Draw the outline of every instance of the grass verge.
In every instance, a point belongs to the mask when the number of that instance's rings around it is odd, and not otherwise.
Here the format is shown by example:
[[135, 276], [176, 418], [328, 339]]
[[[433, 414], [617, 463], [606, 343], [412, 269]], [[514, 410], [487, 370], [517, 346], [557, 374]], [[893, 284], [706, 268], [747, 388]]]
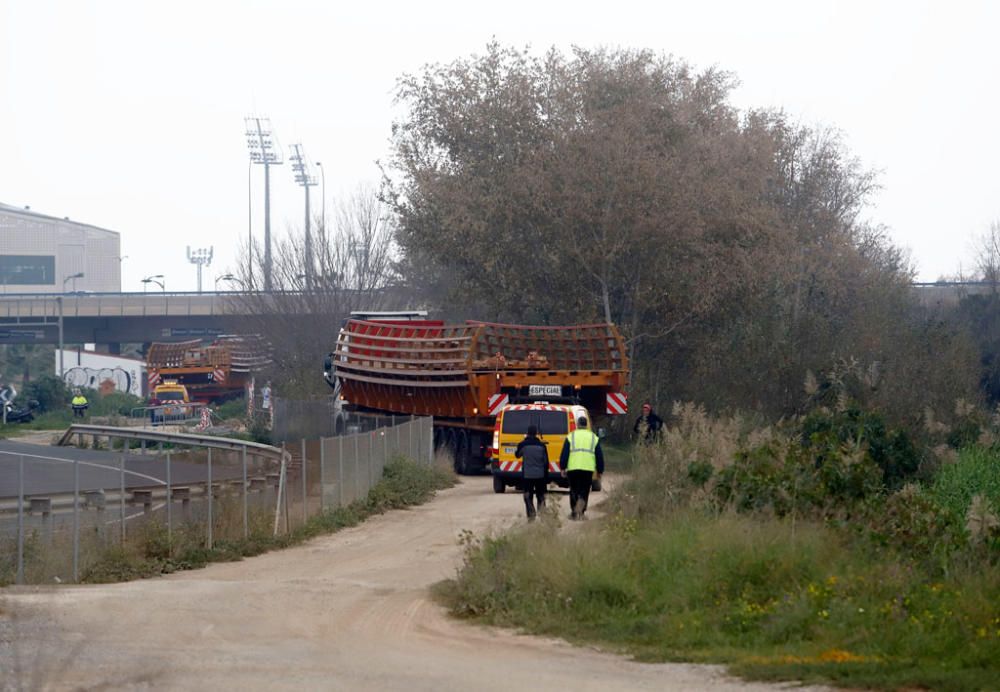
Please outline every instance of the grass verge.
[[[343, 507], [318, 514], [285, 534], [275, 536], [272, 532], [273, 510], [251, 513], [249, 536], [245, 538], [218, 538], [209, 550], [205, 544], [205, 524], [194, 522], [176, 527], [170, 536], [162, 523], [150, 522], [131, 534], [124, 545], [94, 542], [92, 552], [81, 575], [81, 581], [87, 583], [103, 583], [125, 581], [202, 567], [212, 562], [232, 561], [295, 545], [314, 537], [359, 524], [373, 515], [424, 503], [438, 490], [452, 486], [456, 480], [451, 472], [438, 466], [428, 466], [398, 458], [386, 465], [383, 477], [364, 499]], [[220, 502], [217, 519], [213, 523], [219, 533], [231, 536], [242, 532], [242, 510], [235, 498], [230, 503]], [[8, 564], [0, 575], [0, 584], [13, 582], [13, 564]], [[220, 530], [228, 523], [231, 531]]]
[[643, 524], [620, 516], [603, 523], [593, 522], [581, 532], [561, 533], [553, 521], [540, 522], [506, 534], [466, 540], [465, 562], [456, 578], [437, 587], [437, 596], [458, 616], [605, 647], [648, 661], [726, 662], [734, 672], [749, 678], [812, 681], [890, 689], [912, 686], [946, 690], [994, 690], [1000, 677], [1000, 571], [995, 567], [951, 572], [947, 577], [932, 577], [905, 557], [864, 547], [824, 524], [730, 515], [710, 516], [693, 511], [676, 513], [671, 519]]

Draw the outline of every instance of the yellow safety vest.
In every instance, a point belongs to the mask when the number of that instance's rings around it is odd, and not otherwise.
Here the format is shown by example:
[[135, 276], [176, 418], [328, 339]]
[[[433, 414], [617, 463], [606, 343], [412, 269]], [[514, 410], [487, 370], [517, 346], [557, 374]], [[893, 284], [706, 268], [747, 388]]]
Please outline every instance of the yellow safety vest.
[[73, 397], [72, 402], [73, 406], [83, 406], [87, 405], [87, 399], [82, 396]]
[[567, 471], [579, 470], [596, 472], [596, 449], [599, 439], [596, 434], [587, 429], [579, 429], [570, 433], [566, 438], [569, 445], [569, 455], [567, 465]]

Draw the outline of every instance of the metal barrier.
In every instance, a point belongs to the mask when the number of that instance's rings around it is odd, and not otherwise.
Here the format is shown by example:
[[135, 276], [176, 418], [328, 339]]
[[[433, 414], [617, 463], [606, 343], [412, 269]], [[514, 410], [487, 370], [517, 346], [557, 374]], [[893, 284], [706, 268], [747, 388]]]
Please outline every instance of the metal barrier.
[[[433, 460], [433, 419], [384, 419], [397, 425], [331, 438], [303, 439], [280, 448], [243, 440], [148, 429], [83, 424], [71, 425], [57, 443], [64, 446], [75, 440], [81, 450], [90, 447], [116, 452], [116, 459], [81, 451], [74, 459], [0, 452], [0, 490], [6, 482], [11, 492], [0, 492], [0, 582], [8, 569], [16, 582], [78, 581], [91, 556], [112, 545], [126, 546], [126, 540], [140, 528], [158, 522], [165, 528], [166, 550], [171, 551], [175, 535], [190, 536], [193, 530], [209, 550], [218, 539], [248, 538], [252, 530], [265, 530], [259, 522], [266, 516], [268, 532], [291, 531], [314, 515], [363, 500], [382, 477], [386, 464], [397, 456], [428, 464]], [[47, 487], [41, 488], [28, 472], [41, 465]]]
[[[81, 446], [100, 447], [105, 439], [111, 452], [120, 443], [117, 460], [84, 452], [74, 458], [0, 452], [1, 478], [16, 481], [16, 491], [0, 498], [0, 522], [7, 524], [16, 513], [16, 548], [16, 560], [10, 560], [15, 583], [24, 583], [28, 529], [33, 540], [32, 554], [41, 551], [35, 544], [64, 544], [65, 551], [50, 549], [36, 581], [79, 581], [82, 539], [99, 548], [113, 541], [125, 546], [127, 524], [156, 518], [164, 523], [168, 545], [177, 526], [176, 509], [183, 524], [203, 521], [205, 546], [211, 550], [215, 540], [217, 502], [238, 497], [242, 521], [230, 518], [229, 524], [242, 525], [242, 537], [249, 537], [251, 504], [256, 509], [274, 508], [274, 533], [278, 531], [289, 454], [282, 449], [254, 442], [209, 436], [94, 425], [72, 425], [58, 442], [63, 446], [75, 437]], [[37, 480], [26, 476], [31, 465], [45, 466]], [[117, 505], [117, 517], [110, 516], [107, 509]], [[109, 535], [108, 527], [116, 528], [117, 539]], [[0, 550], [0, 570], [6, 557]], [[130, 449], [138, 441], [138, 455]], [[0, 540], [5, 532], [0, 525]]]
[[201, 411], [205, 408], [206, 404], [202, 402], [188, 402], [176, 404], [136, 407], [130, 410], [129, 419], [144, 420], [144, 428], [146, 420], [152, 426], [184, 422], [201, 419]]

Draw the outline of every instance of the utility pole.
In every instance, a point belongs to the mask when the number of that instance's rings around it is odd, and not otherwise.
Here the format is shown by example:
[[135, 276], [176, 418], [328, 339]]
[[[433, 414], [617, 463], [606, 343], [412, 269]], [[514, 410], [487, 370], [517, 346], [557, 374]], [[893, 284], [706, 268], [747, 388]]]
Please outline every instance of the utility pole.
[[198, 249], [193, 252], [189, 245], [187, 248], [187, 260], [197, 266], [197, 292], [202, 293], [202, 268], [210, 265], [213, 257], [214, 247]]
[[293, 152], [290, 157], [295, 175], [295, 182], [304, 188], [305, 194], [305, 221], [304, 260], [305, 266], [304, 271], [307, 290], [311, 291], [314, 262], [313, 261], [310, 212], [310, 187], [317, 184], [315, 176], [310, 174], [308, 161], [305, 155], [303, 145], [299, 143], [292, 145]]
[[264, 291], [272, 291], [272, 268], [270, 222], [270, 200], [269, 169], [271, 165], [279, 165], [283, 163], [281, 152], [274, 140], [269, 119], [255, 116], [245, 118], [247, 141], [251, 163], [264, 165], [265, 193], [264, 277]]

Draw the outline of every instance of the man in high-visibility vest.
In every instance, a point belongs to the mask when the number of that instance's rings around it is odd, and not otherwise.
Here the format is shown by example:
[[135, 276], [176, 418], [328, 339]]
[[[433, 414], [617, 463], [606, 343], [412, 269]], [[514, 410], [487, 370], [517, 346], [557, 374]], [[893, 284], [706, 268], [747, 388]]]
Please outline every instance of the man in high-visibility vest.
[[86, 398], [79, 389], [74, 390], [74, 395], [71, 402], [74, 417], [84, 417], [85, 412], [89, 405], [89, 404]]
[[599, 479], [604, 470], [604, 459], [598, 436], [588, 429], [588, 419], [582, 416], [577, 419], [577, 428], [566, 437], [560, 456], [560, 468], [569, 481], [570, 491], [571, 519], [583, 519], [586, 510], [592, 483], [595, 473]]

